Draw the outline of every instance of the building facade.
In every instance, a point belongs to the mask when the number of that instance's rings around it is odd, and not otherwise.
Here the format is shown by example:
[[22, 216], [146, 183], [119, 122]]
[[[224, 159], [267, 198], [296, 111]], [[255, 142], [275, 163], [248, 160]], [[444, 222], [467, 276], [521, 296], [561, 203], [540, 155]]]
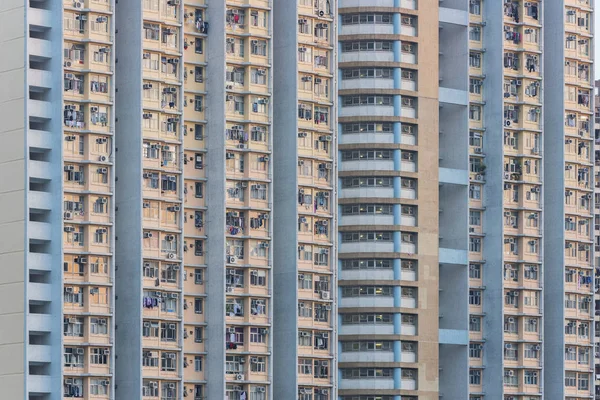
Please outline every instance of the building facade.
[[[335, 399], [336, 372], [336, 305], [336, 196], [336, 103], [337, 22], [335, 18], [337, 5], [335, 0], [278, 0], [274, 5], [274, 36], [275, 40], [273, 129], [274, 189], [274, 299], [274, 382], [273, 398], [324, 399]], [[278, 355], [276, 349], [290, 349]]]
[[[267, 0], [231, 1], [208, 5], [205, 1], [154, 0], [118, 3], [108, 0], [88, 0], [79, 2], [9, 1], [0, 6], [3, 29], [2, 49], [14, 55], [1, 63], [3, 115], [10, 120], [0, 131], [7, 144], [1, 154], [3, 187], [0, 198], [14, 209], [0, 218], [2, 267], [12, 265], [0, 282], [2, 300], [1, 357], [15, 361], [1, 365], [0, 374], [9, 398], [196, 399], [263, 400], [289, 396], [325, 400], [335, 399], [336, 204], [336, 4], [332, 1], [281, 4], [279, 13], [295, 9], [294, 17], [274, 19], [274, 3]], [[283, 108], [275, 119], [273, 97], [276, 84], [290, 90], [279, 94]], [[281, 211], [279, 227], [272, 216], [275, 202]], [[274, 333], [274, 319], [281, 323], [283, 335]], [[282, 62], [278, 71], [273, 69], [275, 56]], [[286, 54], [287, 44], [293, 42], [293, 51]]]
[[113, 3], [109, 1], [92, 1], [84, 7], [80, 2], [25, 2], [9, 1], [0, 6], [3, 29], [2, 49], [11, 54], [1, 65], [3, 116], [11, 122], [2, 127], [2, 136], [6, 143], [2, 156], [2, 203], [12, 210], [2, 215], [2, 296], [5, 301], [2, 310], [2, 379], [6, 396], [11, 398], [56, 399], [92, 392], [99, 399], [113, 398], [114, 348], [114, 135], [114, 36]]
[[339, 341], [338, 400], [384, 399], [393, 400], [438, 399], [438, 393], [438, 254], [438, 54], [438, 3], [431, 1], [371, 1], [339, 0], [338, 110], [339, 128], [338, 164], [339, 168], [338, 327]]

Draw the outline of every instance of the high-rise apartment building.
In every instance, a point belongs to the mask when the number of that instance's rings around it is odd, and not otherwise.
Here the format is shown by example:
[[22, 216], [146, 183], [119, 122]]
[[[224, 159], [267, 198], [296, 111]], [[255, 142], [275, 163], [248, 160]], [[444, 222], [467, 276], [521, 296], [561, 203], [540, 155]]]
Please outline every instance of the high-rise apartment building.
[[[334, 1], [306, 1], [279, 5], [280, 18], [274, 19], [274, 3], [267, 0], [232, 1], [210, 4], [203, 1], [156, 0], [132, 1], [93, 0], [56, 2], [11, 0], [0, 5], [1, 49], [12, 55], [0, 63], [2, 114], [9, 121], [0, 128], [5, 145], [0, 155], [3, 187], [0, 196], [7, 211], [0, 218], [2, 275], [0, 279], [1, 355], [0, 375], [7, 398], [50, 399], [68, 398], [127, 399], [197, 399], [262, 400], [295, 397], [324, 400], [335, 399], [335, 285], [336, 87], [336, 6]], [[273, 99], [275, 83], [286, 90], [279, 92], [281, 108], [275, 117]], [[274, 319], [280, 322], [281, 334], [275, 333]], [[281, 211], [275, 224], [274, 203]]]
[[[444, 398], [531, 400], [547, 396], [572, 400], [593, 397], [593, 232], [592, 71], [593, 6], [588, 0], [548, 2], [530, 1], [448, 1], [438, 4], [383, 1], [372, 4], [341, 0], [339, 112], [340, 128], [340, 216], [339, 387], [341, 399], [417, 399], [427, 395], [401, 389], [423, 390], [428, 383], [421, 373], [431, 354], [423, 351], [431, 341], [439, 341], [439, 358], [428, 365], [439, 365], [439, 380], [431, 386]], [[415, 310], [433, 308], [427, 316], [438, 312], [424, 294], [439, 287], [439, 331], [431, 336], [436, 324], [424, 324], [420, 313], [411, 359], [408, 338], [382, 335], [395, 328], [386, 312], [403, 313], [411, 293], [418, 293]], [[403, 192], [412, 185], [418, 189], [414, 200], [390, 190], [386, 197], [402, 199], [400, 212], [373, 197], [386, 187], [396, 189], [393, 174], [400, 174]], [[408, 254], [383, 253], [387, 242], [399, 247], [413, 241], [418, 245]], [[421, 162], [437, 145], [427, 126], [439, 132], [439, 169], [434, 161]], [[420, 253], [439, 247], [439, 266], [430, 267]], [[437, 214], [422, 209], [434, 204], [439, 211], [439, 230], [427, 231], [427, 224]], [[426, 51], [439, 54], [439, 75], [421, 70], [435, 65]], [[408, 144], [401, 135], [416, 133], [416, 146], [394, 148], [391, 143]], [[400, 59], [412, 47], [417, 54], [416, 67]], [[428, 98], [439, 100], [439, 114], [427, 112]], [[390, 116], [400, 117], [397, 126], [372, 123]], [[423, 193], [422, 187], [438, 180], [440, 189]], [[405, 273], [412, 264], [416, 269], [413, 284]], [[370, 188], [352, 194], [353, 186]], [[371, 315], [359, 315], [359, 310], [376, 311]], [[434, 24], [440, 35], [427, 31]], [[408, 386], [409, 376], [417, 376], [413, 384]], [[386, 301], [400, 310], [385, 308]], [[359, 260], [367, 254], [375, 260]], [[406, 90], [395, 94], [390, 88]]]
[[425, 0], [380, 1], [340, 0], [339, 5], [338, 107], [339, 127], [339, 259], [338, 268], [339, 400], [406, 400], [438, 398], [438, 211], [438, 2]]
[[336, 161], [336, 94], [337, 28], [335, 0], [277, 0], [274, 4], [274, 124], [273, 128], [274, 192], [274, 261], [273, 265], [274, 297], [274, 399], [325, 400], [335, 399], [336, 343], [335, 322], [336, 276]]
[[[594, 302], [595, 306], [594, 321], [594, 338], [595, 388], [594, 399], [600, 399], [600, 303], [600, 295], [599, 291], [600, 285], [600, 260], [599, 256], [600, 252], [600, 177], [595, 170], [594, 177], [594, 236], [594, 258], [595, 274], [594, 283], [595, 287]], [[600, 160], [600, 96], [599, 92], [600, 84], [600, 80], [596, 80], [594, 86], [594, 139], [595, 167], [597, 167]]]
[[8, 123], [2, 125], [2, 202], [1, 253], [2, 275], [0, 292], [3, 300], [1, 337], [3, 398], [54, 399], [92, 395], [99, 399], [113, 398], [114, 340], [114, 159], [114, 35], [113, 2], [107, 0], [86, 2], [6, 1], [0, 7], [2, 31], [1, 47], [6, 53], [0, 68], [2, 115]]
[[[118, 280], [135, 284], [117, 288], [118, 307], [131, 311], [117, 314], [118, 396], [168, 399], [185, 397], [265, 400], [298, 393], [325, 400], [332, 399], [333, 330], [332, 325], [333, 246], [334, 122], [334, 7], [328, 2], [277, 5], [265, 0], [214, 3], [165, 1], [121, 2], [116, 9], [118, 31], [117, 102], [129, 105], [117, 117], [117, 130], [127, 132], [117, 142], [117, 223]], [[278, 96], [280, 104], [293, 107], [273, 111], [273, 86], [287, 89]], [[281, 331], [273, 332], [274, 318], [279, 321]], [[286, 15], [273, 18], [274, 6]], [[280, 335], [284, 342], [274, 346], [273, 339]], [[273, 219], [274, 203], [282, 213]], [[290, 9], [298, 10], [290, 21]], [[291, 221], [288, 209], [297, 214]], [[273, 66], [279, 56], [279, 69]]]
[[6, 399], [279, 400], [544, 400], [581, 400], [596, 397], [598, 360], [595, 282], [598, 239], [598, 185], [595, 173], [593, 49], [593, 5], [591, 0], [375, 0], [234, 0], [210, 3], [205, 0], [64, 0], [4, 0], [0, 5], [0, 104], [0, 183], [0, 379]]
[[472, 400], [501, 396], [505, 400], [528, 400], [546, 397], [580, 399], [593, 396], [593, 234], [592, 135], [592, 3], [585, 0], [548, 2], [528, 1], [469, 1], [469, 51], [469, 269], [469, 392]]

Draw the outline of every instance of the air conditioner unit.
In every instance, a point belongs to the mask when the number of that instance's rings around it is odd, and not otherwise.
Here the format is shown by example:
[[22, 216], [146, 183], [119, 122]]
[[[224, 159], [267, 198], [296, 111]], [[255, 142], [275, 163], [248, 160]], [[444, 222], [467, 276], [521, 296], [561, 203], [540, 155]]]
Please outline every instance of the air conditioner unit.
[[107, 168], [98, 168], [97, 171], [98, 173], [103, 174], [107, 174], [108, 170]]
[[148, 90], [152, 88], [154, 86], [151, 84], [143, 84], [143, 88], [144, 90]]
[[110, 355], [110, 350], [108, 349], [104, 349], [103, 351], [103, 355]]
[[236, 380], [243, 380], [243, 378], [244, 378], [242, 374], [237, 374], [236, 376]]
[[64, 219], [72, 219], [73, 217], [73, 213], [68, 211], [66, 212], [64, 212]]
[[322, 291], [320, 292], [321, 296], [321, 299], [325, 300], [329, 300], [330, 298], [330, 292], [328, 291]]
[[75, 231], [75, 228], [70, 226], [66, 226], [65, 228], [64, 226], [64, 232], [70, 233]]
[[516, 320], [512, 317], [508, 317], [507, 320], [508, 323], [514, 323], [515, 321]]
[[231, 264], [233, 264], [237, 263], [237, 259], [236, 256], [228, 256], [227, 258], [227, 262]]
[[256, 387], [257, 392], [263, 393], [267, 392], [266, 391], [265, 387], [259, 386], [261, 387]]

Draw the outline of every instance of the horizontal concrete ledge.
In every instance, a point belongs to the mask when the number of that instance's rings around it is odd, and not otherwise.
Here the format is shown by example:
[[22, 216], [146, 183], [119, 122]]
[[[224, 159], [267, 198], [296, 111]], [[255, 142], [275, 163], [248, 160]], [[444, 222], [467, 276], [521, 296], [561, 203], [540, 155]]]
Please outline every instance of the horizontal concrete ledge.
[[469, 96], [467, 91], [463, 90], [453, 89], [443, 87], [439, 87], [439, 102], [442, 103], [453, 104], [457, 105], [466, 106], [469, 104]]
[[467, 330], [442, 329], [439, 329], [439, 343], [449, 345], [469, 345], [469, 334]]
[[461, 265], [466, 266], [468, 263], [468, 254], [466, 250], [453, 249], [443, 248], [439, 248], [439, 263], [444, 264]]
[[467, 170], [447, 168], [439, 168], [439, 184], [448, 184], [468, 186], [469, 182], [469, 174]]
[[468, 13], [465, 11], [448, 8], [444, 7], [439, 7], [439, 23], [446, 23], [458, 25], [467, 26], [469, 21]]

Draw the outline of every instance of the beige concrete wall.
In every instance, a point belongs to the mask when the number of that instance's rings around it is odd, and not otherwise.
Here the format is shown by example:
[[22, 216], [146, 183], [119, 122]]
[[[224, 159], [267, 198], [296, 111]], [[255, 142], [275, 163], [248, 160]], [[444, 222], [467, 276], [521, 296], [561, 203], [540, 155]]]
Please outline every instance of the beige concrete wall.
[[0, 231], [0, 361], [0, 387], [2, 387], [2, 398], [11, 399], [24, 399], [25, 375], [24, 350], [25, 340], [24, 327], [25, 309], [24, 296], [25, 284], [24, 280], [25, 222], [25, 159], [24, 142], [25, 126], [24, 121], [25, 105], [24, 77], [25, 69], [25, 47], [24, 0], [2, 0], [0, 4], [0, 24], [3, 35], [0, 39], [0, 54], [11, 56], [0, 58], [0, 121], [0, 144]]
[[438, 220], [439, 212], [439, 185], [438, 180], [439, 160], [439, 108], [438, 95], [439, 91], [438, 76], [439, 53], [438, 26], [438, 2], [434, 0], [420, 0], [419, 4], [418, 19], [418, 74], [419, 78], [418, 95], [418, 222], [418, 256], [419, 274], [418, 278], [419, 296], [419, 307], [422, 311], [419, 315], [419, 326], [427, 329], [419, 329], [419, 368], [420, 372], [418, 389], [419, 399], [433, 400], [438, 398], [439, 373], [438, 334], [439, 310], [438, 302], [439, 272], [438, 258], [439, 242]]

